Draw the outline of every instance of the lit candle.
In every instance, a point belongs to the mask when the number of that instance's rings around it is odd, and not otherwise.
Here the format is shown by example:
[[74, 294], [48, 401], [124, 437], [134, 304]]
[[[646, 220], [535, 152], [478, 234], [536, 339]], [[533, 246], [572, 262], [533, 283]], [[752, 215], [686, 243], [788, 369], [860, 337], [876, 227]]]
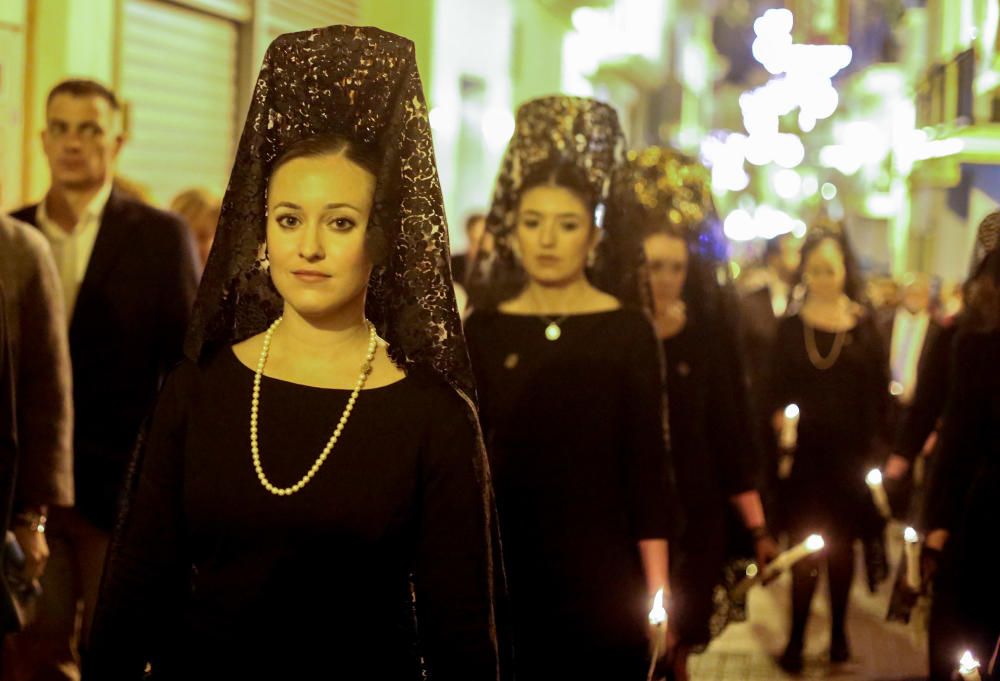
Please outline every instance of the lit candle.
[[798, 427], [800, 416], [800, 408], [795, 404], [789, 404], [784, 411], [784, 417], [780, 431], [779, 442], [782, 449], [789, 450], [794, 449], [797, 443]]
[[979, 671], [980, 666], [980, 662], [973, 657], [972, 652], [967, 649], [960, 659], [958, 672], [961, 677], [962, 681], [981, 681], [981, 675]]
[[763, 576], [763, 581], [768, 582], [782, 572], [790, 568], [800, 560], [821, 550], [826, 545], [824, 540], [819, 534], [813, 534], [796, 546], [780, 554], [766, 566]]
[[650, 626], [654, 628], [655, 636], [652, 657], [647, 675], [647, 681], [653, 681], [656, 665], [660, 655], [660, 648], [663, 637], [664, 628], [667, 621], [667, 613], [664, 604], [664, 592], [661, 587], [655, 594], [652, 607], [648, 615], [648, 619]]
[[880, 470], [876, 468], [871, 470], [866, 477], [867, 484], [872, 494], [873, 500], [880, 514], [888, 520], [891, 516], [891, 509], [888, 498], [883, 483], [883, 479]]
[[906, 527], [904, 531], [904, 548], [906, 563], [906, 582], [910, 589], [915, 592], [919, 592], [921, 587], [920, 566], [920, 547], [918, 534], [914, 528], [910, 527]]

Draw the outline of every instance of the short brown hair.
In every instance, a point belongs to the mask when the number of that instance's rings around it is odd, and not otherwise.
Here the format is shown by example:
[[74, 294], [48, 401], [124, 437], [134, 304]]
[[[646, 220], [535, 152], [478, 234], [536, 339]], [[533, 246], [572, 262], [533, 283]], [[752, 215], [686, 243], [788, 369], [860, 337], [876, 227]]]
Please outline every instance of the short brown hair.
[[107, 101], [112, 110], [118, 113], [121, 109], [120, 103], [113, 91], [96, 81], [88, 79], [68, 79], [59, 83], [49, 92], [46, 102], [46, 106], [50, 105], [54, 97], [60, 94], [66, 94], [76, 97], [98, 97]]

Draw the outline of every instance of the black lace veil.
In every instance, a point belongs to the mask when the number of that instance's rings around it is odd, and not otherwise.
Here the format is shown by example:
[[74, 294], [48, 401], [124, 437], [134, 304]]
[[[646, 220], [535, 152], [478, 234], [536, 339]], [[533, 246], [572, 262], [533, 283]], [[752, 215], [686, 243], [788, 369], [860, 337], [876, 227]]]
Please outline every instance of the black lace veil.
[[368, 229], [382, 230], [389, 245], [386, 261], [374, 271], [369, 287], [366, 313], [389, 344], [392, 357], [402, 367], [420, 365], [430, 368], [467, 396], [475, 394], [450, 277], [447, 230], [426, 105], [411, 41], [374, 28], [334, 26], [280, 36], [269, 47], [255, 88], [223, 204], [214, 245], [201, 282], [185, 347], [188, 356], [196, 360], [213, 347], [237, 342], [262, 331], [280, 314], [282, 302], [267, 273], [263, 256], [266, 219], [266, 187], [272, 163], [288, 145], [315, 135], [338, 134], [378, 147], [384, 155]]
[[684, 293], [685, 300], [700, 322], [734, 328], [737, 321], [736, 296], [729, 263], [729, 246], [711, 193], [710, 172], [696, 159], [672, 148], [656, 146], [629, 152], [618, 184], [628, 196], [623, 202], [628, 228], [638, 233], [640, 243], [648, 232], [659, 230], [682, 238], [689, 248], [689, 271]]
[[512, 245], [518, 206], [527, 181], [541, 171], [561, 167], [574, 167], [593, 202], [594, 223], [605, 232], [597, 248], [597, 256], [588, 271], [588, 277], [593, 284], [618, 297], [626, 304], [636, 303], [641, 296], [641, 287], [636, 276], [641, 256], [638, 244], [626, 240], [627, 233], [622, 232], [622, 207], [614, 184], [617, 170], [625, 159], [626, 142], [614, 107], [594, 99], [557, 95], [532, 100], [521, 106], [517, 112], [515, 130], [504, 155], [496, 182], [492, 203], [486, 219], [486, 228], [496, 238], [492, 254], [481, 253], [470, 274], [470, 294], [474, 307], [493, 307], [517, 294], [526, 282], [526, 275]]

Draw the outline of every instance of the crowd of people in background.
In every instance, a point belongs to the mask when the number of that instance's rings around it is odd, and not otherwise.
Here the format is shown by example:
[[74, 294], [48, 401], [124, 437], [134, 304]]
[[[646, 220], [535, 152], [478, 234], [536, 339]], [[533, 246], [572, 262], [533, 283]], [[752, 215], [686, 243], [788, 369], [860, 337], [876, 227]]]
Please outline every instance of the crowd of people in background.
[[[812, 601], [824, 565], [831, 602], [830, 664], [851, 659], [846, 623], [858, 549], [873, 592], [889, 577], [886, 528], [893, 517], [917, 528], [923, 547], [918, 594], [933, 596], [928, 635], [931, 679], [949, 680], [966, 648], [994, 675], [1000, 636], [1000, 591], [989, 559], [1000, 515], [1000, 212], [982, 220], [968, 281], [952, 287], [917, 271], [897, 279], [861, 271], [844, 225], [816, 216], [805, 235], [778, 235], [735, 278], [704, 166], [663, 146], [629, 152], [614, 109], [594, 100], [554, 95], [522, 106], [490, 207], [465, 219], [468, 251], [448, 257], [442, 205], [430, 145], [421, 95], [391, 67], [413, 47], [381, 32], [369, 36], [377, 53], [354, 55], [348, 32], [324, 29], [287, 38], [268, 58], [291, 71], [321, 69], [325, 95], [352, 124], [340, 128], [290, 91], [285, 107], [309, 125], [253, 128], [265, 115], [250, 116], [225, 203], [202, 188], [185, 190], [161, 211], [114, 173], [124, 140], [120, 100], [101, 83], [70, 79], [48, 93], [43, 143], [52, 182], [42, 201], [0, 218], [0, 488], [9, 509], [0, 594], [2, 680], [140, 678], [147, 662], [169, 678], [209, 655], [206, 671], [269, 669], [283, 655], [300, 671], [323, 659], [369, 678], [487, 678], [688, 678], [688, 660], [719, 633], [720, 597], [735, 587], [732, 565], [767, 567], [781, 551], [819, 533], [826, 544], [791, 567], [790, 635], [776, 662], [789, 674], [800, 673]], [[865, 477], [874, 468], [885, 478], [888, 517]], [[326, 66], [288, 56], [325, 43]], [[385, 68], [382, 80], [355, 75], [354, 58]], [[332, 414], [344, 412], [332, 438], [312, 467]], [[657, 597], [666, 602], [667, 626], [649, 623]], [[353, 97], [371, 94], [384, 110], [363, 110]], [[300, 626], [325, 611], [330, 630]], [[359, 378], [354, 348], [368, 352]]]

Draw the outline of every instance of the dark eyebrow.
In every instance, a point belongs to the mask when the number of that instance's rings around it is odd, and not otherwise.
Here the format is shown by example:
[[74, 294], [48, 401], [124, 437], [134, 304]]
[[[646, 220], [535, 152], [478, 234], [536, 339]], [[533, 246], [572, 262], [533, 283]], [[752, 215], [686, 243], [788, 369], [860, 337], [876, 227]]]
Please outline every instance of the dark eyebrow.
[[[350, 208], [355, 211], [360, 213], [361, 211], [356, 207], [351, 204], [341, 202], [343, 203], [331, 203], [324, 206], [324, 210], [335, 209], [345, 207]], [[301, 206], [287, 201], [282, 201], [275, 205], [275, 208], [289, 208], [295, 210], [302, 210]]]

